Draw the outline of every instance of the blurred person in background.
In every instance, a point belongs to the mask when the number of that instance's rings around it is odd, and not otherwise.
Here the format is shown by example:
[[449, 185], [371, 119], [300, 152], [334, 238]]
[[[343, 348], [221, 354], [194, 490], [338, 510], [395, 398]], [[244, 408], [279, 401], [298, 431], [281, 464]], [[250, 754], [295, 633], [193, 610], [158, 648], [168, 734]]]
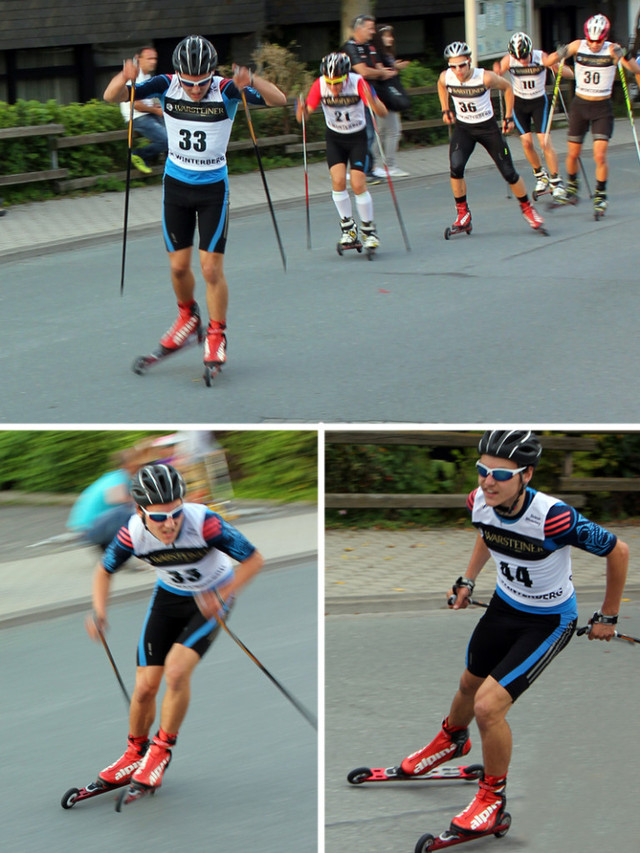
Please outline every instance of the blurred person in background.
[[[133, 126], [134, 131], [149, 140], [149, 145], [132, 150], [131, 163], [140, 171], [149, 175], [152, 171], [151, 162], [161, 154], [166, 154], [168, 148], [167, 131], [165, 126], [162, 108], [159, 101], [155, 98], [147, 98], [134, 101]], [[155, 75], [158, 56], [154, 47], [144, 46], [134, 56], [134, 63], [140, 68], [135, 82], [138, 86]], [[120, 103], [120, 108], [124, 121], [128, 124], [130, 117], [130, 101]]]
[[121, 526], [126, 523], [136, 509], [130, 491], [131, 480], [141, 466], [149, 462], [153, 457], [153, 452], [150, 442], [142, 442], [135, 446], [115, 453], [111, 459], [115, 469], [105, 473], [81, 493], [72, 507], [66, 526], [87, 541], [104, 549], [111, 541]]

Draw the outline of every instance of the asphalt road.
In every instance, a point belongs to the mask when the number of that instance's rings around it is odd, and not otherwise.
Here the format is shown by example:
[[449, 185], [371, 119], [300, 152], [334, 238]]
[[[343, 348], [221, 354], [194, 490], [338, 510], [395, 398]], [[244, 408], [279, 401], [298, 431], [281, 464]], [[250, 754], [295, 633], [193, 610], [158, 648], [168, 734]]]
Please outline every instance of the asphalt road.
[[[255, 847], [267, 853], [317, 853], [317, 736], [313, 729], [243, 652], [224, 634], [216, 642], [195, 673], [191, 705], [161, 791], [117, 814], [114, 809], [114, 795], [106, 794], [63, 811], [59, 801], [67, 789], [88, 784], [99, 770], [121, 754], [127, 731], [126, 709], [120, 690], [101, 646], [92, 644], [84, 632], [83, 617], [77, 614], [1, 631], [0, 657], [3, 685], [0, 712], [3, 730], [2, 814], [0, 828], [3, 849], [32, 853], [46, 850], [57, 853], [88, 849], [98, 853], [152, 848], [160, 853], [179, 850], [223, 850], [236, 853]], [[310, 709], [316, 710], [317, 670], [317, 573], [312, 562], [262, 575], [241, 596], [232, 618], [232, 629], [283, 685]], [[111, 606], [109, 640], [111, 648], [129, 690], [133, 682], [135, 645], [146, 608], [146, 601]]]
[[202, 383], [200, 348], [184, 352], [140, 378], [129, 370], [135, 357], [152, 349], [175, 316], [166, 256], [160, 237], [129, 238], [125, 295], [119, 298], [120, 243], [110, 243], [3, 265], [4, 309], [0, 315], [2, 423], [129, 423], [150, 422], [231, 423], [434, 422], [471, 423], [500, 421], [630, 423], [638, 421], [640, 378], [633, 366], [640, 355], [636, 323], [637, 248], [635, 239], [640, 171], [634, 147], [622, 147], [611, 152], [610, 211], [601, 223], [594, 222], [589, 202], [547, 213], [549, 238], [530, 231], [494, 168], [469, 175], [469, 199], [473, 215], [474, 232], [446, 242], [441, 235], [455, 214], [446, 176], [395, 186], [413, 251], [406, 253], [387, 187], [373, 187], [381, 249], [373, 263], [353, 252], [338, 258], [336, 216], [330, 199], [312, 204], [313, 251], [306, 250], [303, 202], [276, 213], [288, 257], [288, 272], [284, 274], [268, 213], [232, 219], [226, 266], [231, 292], [228, 365], [210, 390]]
[[[480, 613], [442, 610], [419, 613], [327, 617], [325, 629], [326, 732], [325, 853], [411, 853], [422, 833], [438, 835], [474, 796], [476, 785], [469, 782], [381, 783], [353, 786], [346, 781], [347, 772], [359, 766], [390, 767], [432, 739], [448, 709], [464, 664], [464, 649]], [[618, 641], [605, 644], [576, 637], [511, 710], [508, 717], [514, 734], [514, 748], [507, 789], [508, 806], [513, 822], [508, 835], [497, 842], [492, 836], [473, 843], [469, 850], [586, 853], [599, 853], [605, 849], [621, 853], [637, 853], [640, 822], [637, 807], [637, 772], [640, 756], [637, 733], [637, 709], [640, 698], [640, 648]], [[624, 631], [640, 636], [640, 604], [625, 604]], [[460, 763], [482, 763], [477, 726], [471, 724], [472, 750]], [[593, 602], [581, 602], [581, 619], [593, 613]]]

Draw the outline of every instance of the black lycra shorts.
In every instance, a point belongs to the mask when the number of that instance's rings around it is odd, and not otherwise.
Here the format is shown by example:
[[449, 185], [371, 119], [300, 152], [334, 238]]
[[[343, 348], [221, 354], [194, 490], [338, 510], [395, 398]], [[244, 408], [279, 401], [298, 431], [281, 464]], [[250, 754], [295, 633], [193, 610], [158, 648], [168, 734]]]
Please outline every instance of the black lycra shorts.
[[557, 654], [563, 650], [573, 635], [577, 620], [573, 614], [531, 614], [515, 609], [494, 593], [489, 607], [479, 622], [470, 640], [467, 651], [467, 669], [476, 677], [485, 678], [490, 675], [507, 690], [514, 701], [530, 686]]
[[193, 597], [174, 594], [156, 585], [149, 605], [139, 640], [137, 651], [137, 666], [163, 666], [170, 648], [177, 643], [193, 649], [202, 658], [221, 629], [215, 620], [207, 621], [201, 613]]
[[163, 231], [167, 250], [171, 252], [192, 247], [197, 223], [199, 234], [199, 250], [224, 254], [226, 243], [228, 227], [229, 195], [228, 182], [223, 180], [208, 184], [187, 184], [165, 174], [164, 181], [163, 204]]

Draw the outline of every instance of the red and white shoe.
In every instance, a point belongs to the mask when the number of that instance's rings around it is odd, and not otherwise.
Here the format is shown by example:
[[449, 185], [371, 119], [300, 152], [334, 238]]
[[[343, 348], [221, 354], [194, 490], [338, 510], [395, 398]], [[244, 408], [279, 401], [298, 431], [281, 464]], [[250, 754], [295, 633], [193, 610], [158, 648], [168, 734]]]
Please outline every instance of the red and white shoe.
[[129, 736], [127, 749], [123, 755], [115, 762], [107, 767], [99, 773], [98, 779], [106, 785], [111, 786], [117, 786], [127, 784], [130, 780], [133, 774], [141, 764], [149, 744], [147, 736], [135, 737]]
[[484, 780], [479, 782], [479, 789], [473, 801], [451, 821], [451, 830], [460, 834], [489, 833], [496, 826], [500, 825], [506, 804], [506, 777], [496, 777], [486, 776]]
[[452, 229], [457, 230], [466, 230], [470, 228], [471, 224], [471, 214], [467, 202], [456, 202], [456, 206], [457, 216], [456, 221], [452, 224]]
[[171, 748], [175, 745], [178, 736], [168, 735], [161, 730], [153, 738], [141, 763], [131, 777], [131, 783], [143, 788], [157, 788], [161, 786], [164, 772], [171, 760], [172, 754]]
[[207, 331], [204, 348], [204, 355], [203, 359], [205, 366], [209, 367], [220, 366], [226, 362], [226, 350], [227, 340], [225, 332], [226, 324], [210, 321]]
[[522, 213], [525, 219], [534, 230], [538, 230], [544, 226], [544, 220], [531, 204], [530, 202], [523, 202], [521, 206]]
[[401, 764], [402, 771], [408, 775], [419, 776], [450, 760], [467, 754], [471, 748], [468, 727], [448, 727], [446, 718], [442, 724], [442, 728], [440, 732], [427, 746], [405, 758]]
[[202, 328], [199, 308], [196, 302], [192, 301], [191, 303], [178, 303], [179, 312], [178, 317], [174, 323], [163, 336], [160, 341], [160, 346], [167, 350], [177, 350], [184, 346], [192, 335], [196, 335], [200, 342], [202, 338]]

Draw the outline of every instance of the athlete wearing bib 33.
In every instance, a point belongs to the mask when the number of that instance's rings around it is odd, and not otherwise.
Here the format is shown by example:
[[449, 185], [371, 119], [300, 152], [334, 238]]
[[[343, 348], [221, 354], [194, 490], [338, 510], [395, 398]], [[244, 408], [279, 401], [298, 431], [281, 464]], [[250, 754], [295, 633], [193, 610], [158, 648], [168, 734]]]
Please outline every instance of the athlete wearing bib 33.
[[[509, 39], [508, 53], [493, 65], [493, 71], [502, 76], [508, 73], [512, 88], [505, 91], [505, 133], [513, 124], [519, 133], [524, 153], [533, 170], [536, 181], [533, 197], [550, 190], [556, 195], [562, 193], [562, 181], [558, 174], [558, 158], [549, 136], [545, 149], [544, 138], [549, 115], [549, 103], [546, 92], [547, 67], [542, 63], [548, 54], [540, 50], [534, 50], [531, 39], [526, 33], [516, 32]], [[545, 170], [533, 142], [532, 127], [536, 134], [549, 172]], [[563, 67], [563, 76], [574, 77], [569, 68]]]
[[377, 97], [363, 77], [352, 72], [350, 58], [344, 53], [332, 53], [323, 58], [321, 64], [321, 76], [314, 81], [305, 101], [297, 103], [296, 118], [301, 123], [304, 110], [305, 119], [321, 104], [326, 124], [326, 146], [327, 158], [332, 184], [332, 197], [340, 217], [342, 233], [338, 245], [347, 248], [359, 243], [357, 224], [354, 220], [350, 196], [346, 186], [346, 166], [350, 163], [351, 175], [350, 180], [362, 229], [365, 249], [376, 249], [379, 243], [373, 218], [373, 202], [366, 185], [366, 171], [369, 166], [366, 121], [366, 111], [369, 107], [376, 115], [383, 116], [387, 114], [387, 109]]
[[492, 557], [497, 567], [497, 587], [487, 610], [474, 631], [467, 650], [466, 666], [442, 729], [430, 744], [403, 760], [402, 771], [418, 776], [446, 761], [468, 753], [471, 747], [468, 726], [476, 718], [482, 742], [484, 776], [475, 799], [451, 822], [451, 831], [462, 834], [484, 833], [499, 825], [506, 806], [506, 779], [511, 757], [512, 735], [505, 716], [514, 703], [570, 641], [577, 622], [577, 606], [572, 580], [570, 550], [572, 546], [606, 559], [606, 587], [602, 607], [592, 618], [589, 639], [610, 640], [614, 633], [627, 573], [628, 548], [622, 541], [563, 502], [529, 486], [542, 452], [539, 437], [527, 430], [486, 431], [479, 442], [478, 487], [468, 497], [467, 505], [478, 534], [467, 570], [449, 592], [454, 610], [467, 607], [479, 572]]
[[[209, 319], [204, 348], [204, 363], [211, 368], [226, 363], [226, 333], [228, 290], [223, 264], [227, 236], [229, 205], [229, 189], [226, 154], [233, 122], [243, 93], [249, 104], [285, 105], [286, 97], [276, 86], [243, 67], [234, 67], [233, 79], [216, 75], [217, 54], [211, 42], [195, 34], [184, 39], [175, 48], [172, 60], [175, 74], [156, 76], [134, 88], [136, 100], [156, 96], [161, 101], [168, 137], [168, 154], [165, 167], [163, 205], [163, 233], [170, 260], [172, 284], [178, 303], [178, 318], [160, 341], [161, 352], [172, 352], [185, 345], [192, 336], [202, 337], [200, 311], [195, 299], [195, 280], [191, 265], [192, 247], [196, 223], [199, 231], [199, 250], [201, 271], [206, 283], [206, 299]], [[129, 86], [135, 83], [137, 68], [131, 60], [127, 60], [122, 71], [113, 78], [104, 93], [105, 100], [115, 102], [129, 101]]]
[[585, 136], [590, 126], [593, 139], [593, 156], [595, 164], [595, 179], [594, 210], [602, 215], [607, 207], [607, 189], [608, 169], [607, 156], [608, 144], [613, 132], [614, 122], [612, 102], [612, 91], [616, 76], [618, 62], [622, 62], [623, 66], [632, 69], [628, 62], [620, 45], [607, 40], [611, 24], [606, 16], [598, 14], [589, 18], [584, 24], [584, 37], [558, 47], [543, 63], [549, 67], [564, 59], [574, 57], [575, 95], [569, 109], [568, 148], [566, 161], [567, 181], [566, 192], [558, 199], [566, 203], [576, 203], [579, 191], [578, 178], [579, 160]]
[[[477, 143], [481, 144], [489, 154], [520, 204], [522, 214], [529, 225], [536, 230], [542, 228], [544, 221], [530, 203], [523, 180], [515, 170], [507, 143], [497, 125], [491, 101], [491, 89], [506, 91], [511, 88], [508, 81], [494, 72], [472, 67], [470, 47], [464, 42], [454, 42], [445, 47], [444, 55], [449, 67], [440, 74], [438, 81], [438, 93], [441, 105], [443, 122], [453, 127], [450, 138], [449, 152], [451, 185], [457, 210], [457, 218], [450, 229], [452, 233], [471, 230], [471, 215], [467, 202], [467, 193], [464, 175], [466, 165]], [[454, 111], [450, 109], [449, 98], [453, 101]]]
[[[94, 640], [106, 626], [108, 595], [113, 574], [131, 557], [135, 556], [157, 569], [157, 580], [138, 643], [135, 687], [130, 705], [128, 745], [123, 755], [99, 773], [99, 784], [117, 786], [130, 782], [143, 789], [159, 788], [189, 704], [191, 674], [219, 632], [218, 620], [224, 612], [217, 595], [230, 607], [236, 594], [262, 568], [263, 558], [241, 533], [204, 505], [183, 502], [185, 484], [181, 475], [170, 465], [156, 464], [143, 467], [132, 480], [131, 491], [137, 511], [115, 537], [95, 571], [93, 585], [93, 617], [87, 620], [87, 631]], [[162, 701], [158, 733], [149, 742], [149, 735], [155, 716], [156, 698], [164, 674], [167, 689]], [[239, 562], [234, 570], [231, 557]]]

